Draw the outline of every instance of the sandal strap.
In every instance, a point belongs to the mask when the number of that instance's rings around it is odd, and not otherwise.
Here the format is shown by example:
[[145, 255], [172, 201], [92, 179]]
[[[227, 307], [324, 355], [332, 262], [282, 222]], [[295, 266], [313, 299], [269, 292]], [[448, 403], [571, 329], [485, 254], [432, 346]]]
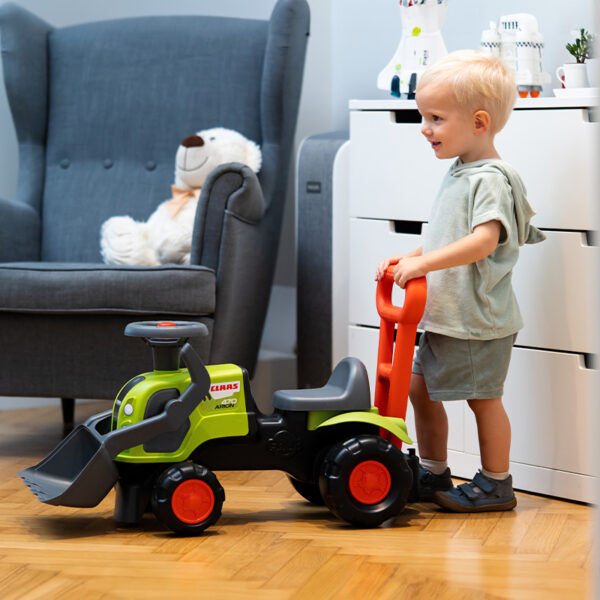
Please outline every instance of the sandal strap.
[[487, 494], [489, 494], [495, 490], [497, 486], [497, 484], [486, 477], [482, 473], [478, 471], [472, 480], [472, 484], [477, 486]]
[[472, 484], [468, 483], [464, 483], [456, 487], [461, 492], [470, 500], [475, 500], [480, 498], [480, 494], [479, 494], [473, 490]]
[[[478, 472], [470, 483], [465, 483], [458, 486], [458, 489], [471, 501], [479, 499], [492, 493], [496, 488], [495, 484], [479, 472]], [[479, 488], [476, 492], [475, 488]]]

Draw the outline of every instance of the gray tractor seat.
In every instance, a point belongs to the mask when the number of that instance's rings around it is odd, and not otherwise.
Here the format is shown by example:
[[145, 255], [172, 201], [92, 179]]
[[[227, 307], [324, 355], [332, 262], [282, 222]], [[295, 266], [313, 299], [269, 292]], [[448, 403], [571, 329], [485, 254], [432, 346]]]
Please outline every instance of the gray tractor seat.
[[274, 393], [272, 403], [274, 408], [287, 411], [312, 411], [331, 410], [338, 411], [361, 410], [369, 410], [371, 406], [368, 376], [365, 366], [359, 359], [352, 357], [347, 357], [338, 363], [327, 382], [323, 387], [312, 389], [279, 390]]

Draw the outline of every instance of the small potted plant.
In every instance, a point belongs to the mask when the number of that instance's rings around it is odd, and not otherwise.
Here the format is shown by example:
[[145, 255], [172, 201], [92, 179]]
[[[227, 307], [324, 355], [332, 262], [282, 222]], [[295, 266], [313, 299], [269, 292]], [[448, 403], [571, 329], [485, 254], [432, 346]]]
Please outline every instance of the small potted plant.
[[583, 28], [581, 28], [579, 33], [580, 37], [577, 37], [574, 43], [567, 43], [566, 46], [567, 51], [575, 58], [577, 64], [581, 64], [585, 63], [587, 59], [591, 57], [593, 41], [594, 36]]
[[[566, 44], [566, 48], [570, 55], [575, 59], [574, 63], [567, 63], [557, 69], [557, 76], [565, 88], [583, 88], [589, 86], [588, 79], [588, 67], [586, 63], [592, 55], [593, 49], [594, 36], [583, 28], [579, 30], [573, 33], [576, 37], [574, 42]], [[594, 73], [590, 73], [590, 80], [595, 81]]]

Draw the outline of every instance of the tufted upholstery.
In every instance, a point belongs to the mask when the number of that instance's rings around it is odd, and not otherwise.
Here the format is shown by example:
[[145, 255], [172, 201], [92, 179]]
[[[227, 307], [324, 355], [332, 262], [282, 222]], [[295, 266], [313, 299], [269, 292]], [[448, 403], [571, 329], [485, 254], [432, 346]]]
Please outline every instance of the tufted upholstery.
[[[309, 19], [307, 0], [278, 0], [269, 21], [196, 16], [142, 17], [55, 28], [13, 3], [0, 4], [0, 40], [5, 84], [19, 143], [19, 175], [16, 199], [0, 199], [0, 360], [0, 395], [111, 398], [126, 379], [149, 367], [149, 354], [140, 342], [122, 337], [123, 324], [133, 320], [176, 316], [204, 322], [209, 326], [210, 338], [193, 341], [207, 362], [235, 362], [253, 372], [272, 281], [301, 85]], [[247, 167], [235, 163], [216, 168], [203, 188], [196, 217], [191, 265], [133, 269], [100, 265], [99, 227], [109, 216], [127, 214], [142, 221], [170, 194], [176, 148], [183, 138], [198, 130], [217, 126], [235, 129], [262, 146], [263, 168], [258, 177]]]
[[[260, 90], [268, 22], [236, 19], [174, 17], [168, 20], [150, 17], [90, 24], [53, 30], [48, 37], [48, 52], [52, 75], [50, 82], [46, 157], [39, 176], [45, 179], [42, 209], [43, 229], [41, 255], [43, 261], [99, 261], [99, 241], [89, 234], [89, 229], [97, 231], [106, 219], [123, 211], [123, 197], [128, 197], [127, 210], [132, 217], [145, 220], [157, 204], [169, 196], [169, 185], [173, 180], [175, 151], [181, 140], [194, 131], [219, 125], [237, 130], [260, 145], [263, 141], [260, 125]], [[72, 219], [75, 206], [83, 197], [86, 204], [85, 227], [73, 228]], [[181, 46], [195, 49], [192, 53], [180, 53]], [[123, 69], [123, 55], [129, 57]], [[168, 109], [174, 103], [178, 110]]]

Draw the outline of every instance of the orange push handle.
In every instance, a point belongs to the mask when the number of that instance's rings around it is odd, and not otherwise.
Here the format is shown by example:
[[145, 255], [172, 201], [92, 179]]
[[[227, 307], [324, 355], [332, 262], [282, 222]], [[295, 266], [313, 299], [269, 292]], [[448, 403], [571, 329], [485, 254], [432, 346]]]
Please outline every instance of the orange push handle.
[[405, 300], [402, 307], [398, 307], [392, 304], [391, 300], [394, 281], [394, 263], [387, 268], [382, 279], [378, 282], [376, 294], [376, 303], [378, 314], [382, 319], [396, 323], [418, 324], [422, 318], [425, 306], [427, 294], [427, 285], [425, 276], [414, 279], [408, 281], [405, 290]]
[[[382, 415], [405, 419], [407, 406], [417, 326], [421, 320], [425, 308], [427, 293], [427, 286], [425, 276], [408, 281], [405, 290], [405, 299], [402, 307], [393, 305], [391, 299], [394, 282], [393, 275], [394, 271], [393, 263], [386, 271], [383, 278], [377, 283], [376, 301], [377, 309], [381, 318], [375, 393], [375, 404]], [[381, 430], [380, 435], [389, 439], [401, 449], [402, 442], [385, 430]]]

